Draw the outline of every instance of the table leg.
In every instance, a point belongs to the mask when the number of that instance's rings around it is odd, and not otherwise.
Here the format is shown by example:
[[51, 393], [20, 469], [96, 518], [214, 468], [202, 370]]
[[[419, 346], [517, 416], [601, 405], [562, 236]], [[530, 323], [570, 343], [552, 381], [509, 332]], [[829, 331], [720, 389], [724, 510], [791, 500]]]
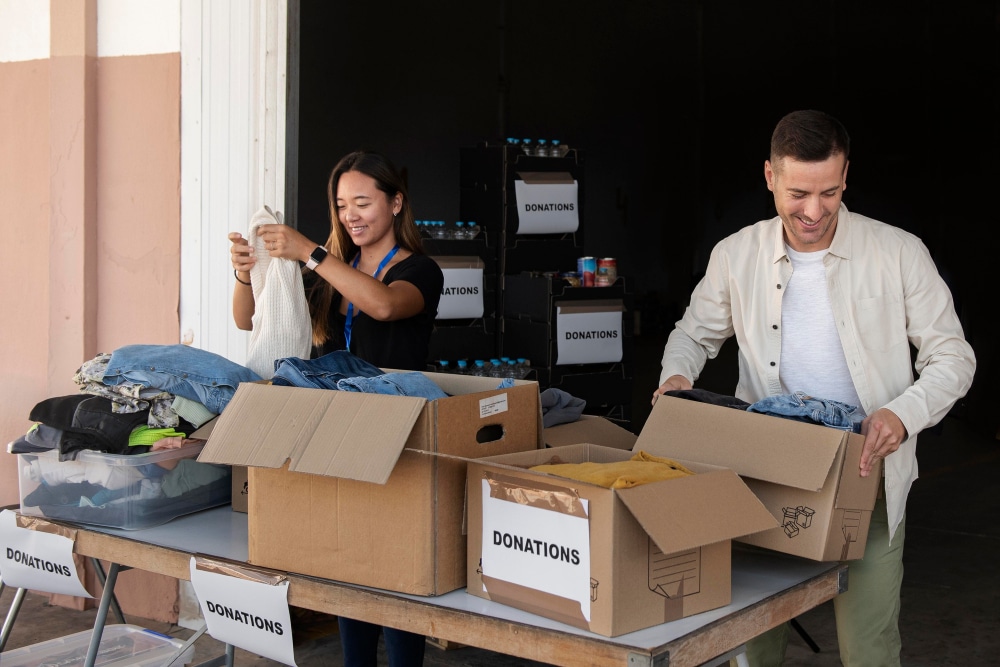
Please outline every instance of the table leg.
[[[23, 602], [26, 592], [25, 588], [18, 588], [13, 601], [4, 622], [2, 630], [0, 633], [0, 652], [2, 652], [10, 635], [12, 628]], [[0, 594], [2, 594], [4, 586], [1, 578], [0, 581]]]
[[112, 563], [104, 584], [101, 600], [99, 605], [86, 661], [84, 667], [94, 667], [99, 649], [111, 601], [114, 597], [114, 588], [118, 574], [122, 567], [116, 563]]

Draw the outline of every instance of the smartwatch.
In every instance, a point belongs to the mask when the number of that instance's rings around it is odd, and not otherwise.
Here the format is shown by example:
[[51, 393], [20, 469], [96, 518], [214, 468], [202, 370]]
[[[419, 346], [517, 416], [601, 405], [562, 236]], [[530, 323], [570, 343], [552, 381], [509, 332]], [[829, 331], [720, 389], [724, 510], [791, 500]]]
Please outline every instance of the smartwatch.
[[317, 246], [313, 251], [305, 265], [307, 269], [313, 270], [326, 259], [328, 252], [323, 246]]

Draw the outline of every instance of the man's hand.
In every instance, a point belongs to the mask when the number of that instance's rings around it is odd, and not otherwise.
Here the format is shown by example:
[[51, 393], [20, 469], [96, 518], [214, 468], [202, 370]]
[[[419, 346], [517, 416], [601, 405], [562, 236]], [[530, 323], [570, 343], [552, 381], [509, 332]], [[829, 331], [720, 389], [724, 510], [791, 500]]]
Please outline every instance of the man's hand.
[[881, 408], [864, 419], [862, 423], [861, 431], [865, 438], [862, 454], [860, 460], [860, 475], [865, 478], [870, 474], [877, 461], [883, 460], [890, 454], [896, 451], [907, 437], [906, 429], [896, 414], [887, 409]]
[[661, 394], [667, 391], [680, 390], [686, 390], [694, 388], [692, 382], [682, 375], [675, 375], [670, 377], [654, 391], [651, 402], [653, 405]]

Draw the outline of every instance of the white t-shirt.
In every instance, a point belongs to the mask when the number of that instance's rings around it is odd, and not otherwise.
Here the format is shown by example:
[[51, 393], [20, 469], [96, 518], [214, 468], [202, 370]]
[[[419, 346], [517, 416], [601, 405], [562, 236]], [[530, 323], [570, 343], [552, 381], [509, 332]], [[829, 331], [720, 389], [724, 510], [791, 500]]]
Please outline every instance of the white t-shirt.
[[850, 375], [846, 358], [838, 334], [827, 290], [825, 268], [823, 262], [828, 250], [804, 253], [785, 247], [793, 268], [793, 274], [786, 287], [782, 301], [781, 330], [780, 382], [786, 394], [801, 390], [812, 397], [839, 401], [861, 409], [861, 402]]

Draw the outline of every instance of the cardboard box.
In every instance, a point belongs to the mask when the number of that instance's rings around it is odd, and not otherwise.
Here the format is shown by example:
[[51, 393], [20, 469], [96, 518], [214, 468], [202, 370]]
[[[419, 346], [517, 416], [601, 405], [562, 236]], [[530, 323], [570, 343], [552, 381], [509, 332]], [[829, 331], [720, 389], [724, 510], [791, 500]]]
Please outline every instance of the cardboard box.
[[248, 513], [249, 484], [248, 483], [248, 468], [245, 466], [232, 466], [232, 498], [231, 505], [233, 511], [244, 513]]
[[697, 474], [616, 490], [526, 469], [553, 460], [568, 463], [628, 461], [633, 452], [591, 444], [578, 444], [471, 461], [468, 467], [469, 562], [467, 592], [606, 636], [613, 637], [723, 606], [731, 601], [731, 538], [777, 526], [775, 521], [734, 472], [719, 467], [676, 459]]
[[[246, 514], [248, 510], [248, 496], [249, 492], [248, 481], [248, 471], [246, 466], [231, 466], [231, 510]], [[216, 417], [199, 427], [190, 437], [194, 439], [208, 440], [213, 430], [218, 418]]]
[[637, 440], [637, 435], [603, 417], [583, 414], [575, 421], [548, 427], [543, 429], [543, 440], [546, 447], [555, 447], [586, 442], [599, 444], [605, 446], [628, 450], [632, 449]]
[[[484, 263], [479, 257], [469, 256], [432, 256], [442, 270], [444, 280], [436, 320], [469, 319], [478, 319], [488, 315], [493, 316], [495, 309], [495, 291], [492, 278], [488, 281], [484, 279]], [[487, 293], [490, 297], [487, 304]]]
[[249, 563], [259, 566], [418, 595], [440, 595], [465, 586], [466, 538], [463, 530], [466, 462], [471, 458], [540, 448], [541, 412], [537, 382], [515, 380], [513, 388], [497, 389], [498, 379], [446, 374], [424, 373], [450, 396], [430, 402], [424, 398], [243, 383], [220, 416], [202, 454], [202, 460], [249, 466]]
[[740, 541], [778, 551], [819, 561], [851, 560], [863, 557], [872, 512], [881, 482], [881, 464], [865, 479], [858, 474], [864, 440], [863, 436], [819, 425], [668, 396], [661, 396], [653, 407], [637, 443], [641, 448], [645, 436], [655, 434], [669, 439], [671, 455], [681, 458], [694, 457], [699, 461], [731, 468], [738, 473], [780, 524], [778, 528], [744, 537]]

